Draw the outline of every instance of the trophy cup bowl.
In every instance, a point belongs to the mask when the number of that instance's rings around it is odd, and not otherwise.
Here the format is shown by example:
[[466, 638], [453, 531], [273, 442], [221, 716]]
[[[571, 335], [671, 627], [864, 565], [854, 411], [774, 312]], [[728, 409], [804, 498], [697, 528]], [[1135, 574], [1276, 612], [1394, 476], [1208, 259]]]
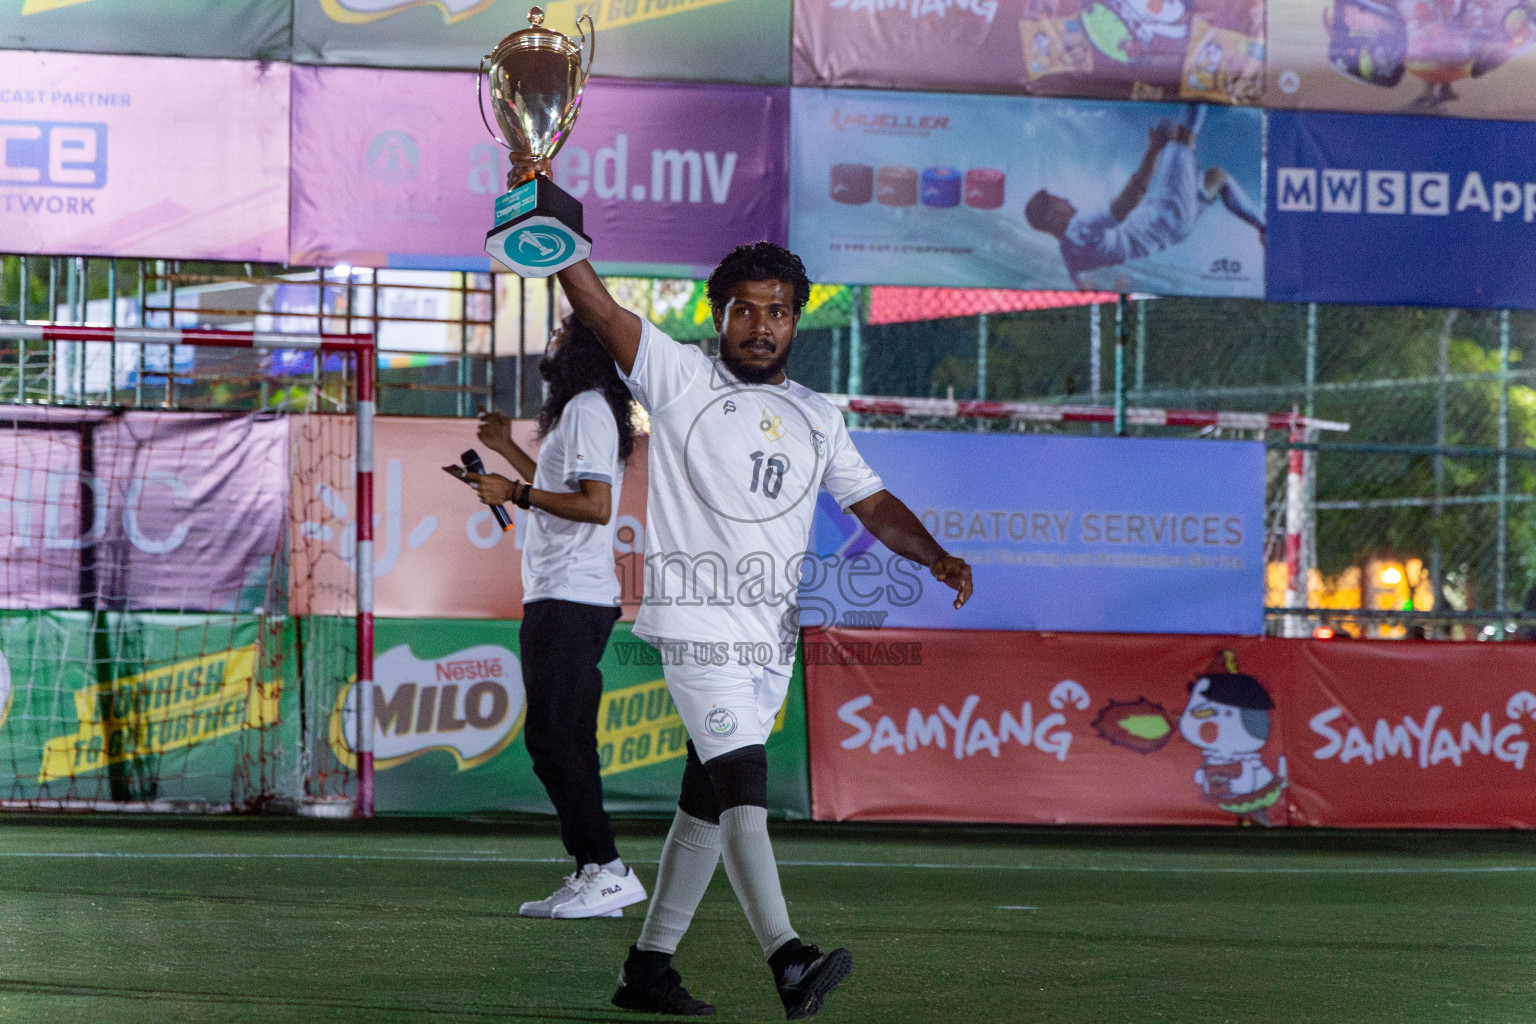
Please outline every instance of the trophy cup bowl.
[[[565, 35], [543, 28], [543, 10], [534, 6], [528, 16], [530, 28], [506, 36], [482, 61], [476, 89], [482, 120], [494, 139], [510, 152], [511, 162], [507, 192], [496, 200], [494, 225], [486, 239], [486, 252], [523, 278], [544, 278], [589, 256], [592, 241], [583, 232], [582, 205], [550, 179], [551, 160], [566, 140], [580, 108], [595, 48], [595, 32], [586, 14], [580, 45]], [[490, 79], [491, 107], [503, 137], [497, 137], [484, 113], [483, 84]], [[584, 53], [587, 59], [585, 70], [580, 63]]]

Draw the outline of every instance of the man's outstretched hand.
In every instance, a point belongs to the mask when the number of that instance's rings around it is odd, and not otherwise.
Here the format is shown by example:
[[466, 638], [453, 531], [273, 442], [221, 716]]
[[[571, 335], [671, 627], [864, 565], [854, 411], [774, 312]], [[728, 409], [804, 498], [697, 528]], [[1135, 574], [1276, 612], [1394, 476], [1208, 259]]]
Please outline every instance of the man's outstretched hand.
[[930, 570], [934, 578], [957, 591], [957, 596], [952, 604], [957, 611], [969, 600], [973, 592], [972, 571], [968, 563], [956, 556], [944, 555], [931, 564]]

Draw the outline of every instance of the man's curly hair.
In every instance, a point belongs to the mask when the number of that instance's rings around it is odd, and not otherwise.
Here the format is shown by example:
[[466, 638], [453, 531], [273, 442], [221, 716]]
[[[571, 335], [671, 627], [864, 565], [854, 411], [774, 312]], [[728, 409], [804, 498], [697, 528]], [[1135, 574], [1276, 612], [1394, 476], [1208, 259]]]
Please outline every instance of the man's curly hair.
[[719, 310], [729, 301], [731, 289], [737, 284], [746, 281], [778, 280], [792, 286], [794, 312], [798, 314], [809, 301], [811, 285], [801, 259], [785, 248], [767, 241], [759, 241], [738, 246], [723, 258], [707, 280], [706, 293], [712, 309]]

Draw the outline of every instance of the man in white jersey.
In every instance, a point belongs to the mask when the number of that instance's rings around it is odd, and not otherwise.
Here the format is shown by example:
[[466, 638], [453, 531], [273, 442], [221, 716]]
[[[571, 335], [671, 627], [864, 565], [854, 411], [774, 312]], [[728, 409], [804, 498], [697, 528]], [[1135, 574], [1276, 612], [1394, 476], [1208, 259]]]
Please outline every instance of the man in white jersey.
[[670, 962], [720, 859], [771, 968], [788, 1019], [810, 1016], [851, 970], [852, 953], [803, 944], [790, 924], [766, 827], [766, 740], [787, 693], [798, 627], [797, 589], [819, 488], [825, 489], [891, 550], [930, 568], [934, 577], [957, 590], [956, 609], [970, 597], [970, 566], [944, 551], [907, 507], [889, 493], [854, 447], [839, 412], [825, 398], [786, 379], [783, 370], [810, 287], [799, 257], [769, 242], [737, 247], [713, 272], [707, 288], [721, 345], [718, 360], [674, 340], [614, 302], [587, 261], [559, 273], [575, 315], [591, 327], [650, 416], [646, 591], [635, 629], [661, 651], [667, 686], [691, 737], [676, 816], [664, 846], [656, 886], [642, 931], [621, 972], [614, 1003], [628, 1009], [688, 1015], [713, 1014], [714, 1007], [687, 994]]
[[1025, 218], [1032, 227], [1056, 237], [1067, 269], [1076, 287], [1089, 286], [1081, 275], [1158, 253], [1188, 238], [1202, 213], [1219, 199], [1231, 213], [1255, 227], [1263, 241], [1264, 227], [1262, 214], [1242, 188], [1222, 167], [1211, 167], [1201, 172], [1194, 149], [1205, 110], [1192, 104], [1179, 122], [1161, 122], [1152, 128], [1142, 162], [1107, 211], [1083, 214], [1068, 200], [1041, 189], [1025, 205]]
[[611, 360], [589, 329], [569, 317], [539, 366], [548, 391], [539, 416], [540, 446], [536, 462], [510, 438], [510, 421], [500, 413], [483, 413], [479, 440], [504, 457], [529, 484], [494, 474], [469, 474], [486, 504], [511, 502], [528, 511], [523, 538], [522, 572], [524, 615], [520, 630], [520, 652], [527, 702], [524, 736], [533, 766], [560, 818], [562, 843], [575, 861], [575, 871], [547, 898], [521, 904], [522, 916], [560, 919], [622, 916], [622, 908], [647, 898], [635, 871], [621, 861], [604, 807], [596, 734], [603, 679], [598, 665], [619, 612], [620, 590], [614, 567], [613, 542], [624, 464], [634, 448], [629, 395]]

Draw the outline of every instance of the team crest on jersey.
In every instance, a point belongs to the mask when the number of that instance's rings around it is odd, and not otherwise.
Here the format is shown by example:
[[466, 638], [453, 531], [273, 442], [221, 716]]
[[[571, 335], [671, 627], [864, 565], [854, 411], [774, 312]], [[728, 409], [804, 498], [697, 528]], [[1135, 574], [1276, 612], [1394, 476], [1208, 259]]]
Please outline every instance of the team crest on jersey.
[[712, 735], [719, 737], [729, 737], [736, 732], [738, 725], [737, 719], [733, 712], [724, 708], [714, 708], [706, 718], [706, 726]]
[[812, 428], [810, 433], [815, 451], [818, 458], [826, 456], [826, 434], [814, 428]]
[[766, 438], [771, 441], [777, 441], [784, 436], [785, 431], [780, 417], [773, 414], [765, 405], [759, 426]]

